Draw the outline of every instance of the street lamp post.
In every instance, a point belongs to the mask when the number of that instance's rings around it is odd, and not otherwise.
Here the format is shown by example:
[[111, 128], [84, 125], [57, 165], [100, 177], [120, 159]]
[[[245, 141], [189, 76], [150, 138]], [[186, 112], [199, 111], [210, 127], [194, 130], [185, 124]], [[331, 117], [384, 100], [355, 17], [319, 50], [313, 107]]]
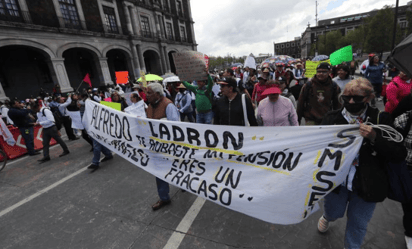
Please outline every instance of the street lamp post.
[[325, 26], [324, 37], [324, 46], [325, 52], [324, 50], [325, 54], [327, 54], [326, 47], [326, 31], [328, 28], [328, 26]]
[[393, 37], [391, 50], [393, 50], [395, 46], [396, 34], [397, 24], [398, 12], [399, 0], [396, 0], [396, 4], [395, 13], [394, 20]]

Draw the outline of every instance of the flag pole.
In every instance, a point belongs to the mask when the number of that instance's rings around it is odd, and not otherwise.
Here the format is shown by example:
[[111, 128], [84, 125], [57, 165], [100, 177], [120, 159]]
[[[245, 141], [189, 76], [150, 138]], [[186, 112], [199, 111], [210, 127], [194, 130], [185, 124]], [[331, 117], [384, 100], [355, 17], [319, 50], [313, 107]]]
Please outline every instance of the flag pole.
[[77, 93], [78, 91], [78, 90], [84, 81], [82, 79], [82, 82], [81, 82], [76, 90]]

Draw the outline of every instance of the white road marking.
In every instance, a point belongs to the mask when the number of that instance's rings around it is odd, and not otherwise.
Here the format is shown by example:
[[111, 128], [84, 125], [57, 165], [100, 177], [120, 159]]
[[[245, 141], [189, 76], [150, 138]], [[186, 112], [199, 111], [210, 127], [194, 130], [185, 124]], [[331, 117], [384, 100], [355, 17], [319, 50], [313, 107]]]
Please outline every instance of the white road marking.
[[185, 236], [185, 235], [191, 226], [196, 217], [200, 211], [206, 200], [200, 197], [197, 197], [197, 198], [188, 211], [185, 216], [181, 221], [176, 229], [176, 230], [169, 239], [165, 246], [164, 245], [164, 249], [177, 249], [180, 245]]
[[4, 215], [23, 205], [28, 202], [54, 188], [58, 186], [68, 180], [81, 173], [87, 169], [87, 167], [83, 167], [83, 168], [66, 177], [51, 185], [32, 195], [13, 205], [8, 208], [5, 209], [0, 212], [0, 218]]

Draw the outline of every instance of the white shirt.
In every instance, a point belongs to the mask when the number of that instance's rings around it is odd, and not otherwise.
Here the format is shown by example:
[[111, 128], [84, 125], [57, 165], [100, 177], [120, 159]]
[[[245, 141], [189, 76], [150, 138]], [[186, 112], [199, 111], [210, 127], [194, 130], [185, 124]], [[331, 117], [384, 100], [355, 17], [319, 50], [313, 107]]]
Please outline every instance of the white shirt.
[[5, 117], [7, 121], [7, 124], [14, 124], [14, 123], [8, 116], [9, 107], [8, 109], [4, 104], [1, 108], [1, 113], [2, 117]]
[[[42, 107], [38, 113], [37, 114], [38, 119], [37, 122], [44, 128], [49, 128], [55, 125], [55, 121], [54, 117], [52, 113], [49, 108]], [[44, 112], [44, 116], [43, 114]]]
[[69, 116], [69, 114], [66, 108], [67, 106], [71, 104], [72, 100], [71, 101], [71, 97], [68, 97], [65, 103], [59, 104], [58, 108], [60, 112], [63, 116]]
[[142, 117], [147, 118], [145, 110], [147, 107], [143, 100], [139, 100], [141, 101], [136, 102], [124, 109], [125, 112], [134, 116], [138, 117]]

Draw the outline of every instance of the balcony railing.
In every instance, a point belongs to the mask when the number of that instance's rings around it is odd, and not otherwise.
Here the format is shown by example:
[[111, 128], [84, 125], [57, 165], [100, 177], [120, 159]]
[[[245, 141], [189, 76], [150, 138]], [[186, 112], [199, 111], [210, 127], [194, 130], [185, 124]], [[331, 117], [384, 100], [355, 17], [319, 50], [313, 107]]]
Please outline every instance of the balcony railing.
[[29, 12], [25, 11], [22, 11], [18, 12], [18, 16], [12, 15], [9, 14], [11, 13], [7, 11], [9, 10], [4, 10], [6, 14], [4, 14], [0, 13], [0, 20], [4, 21], [13, 22], [17, 22], [28, 23], [32, 24], [31, 18], [30, 17]]
[[119, 34], [119, 29], [118, 27], [114, 27], [110, 25], [104, 25], [105, 27], [105, 32], [113, 34]]
[[64, 25], [65, 28], [70, 29], [83, 30], [84, 28], [82, 27], [86, 27], [85, 22], [81, 21], [76, 21], [70, 20], [60, 17], [59, 16], [60, 21], [63, 21]]
[[145, 38], [149, 38], [156, 39], [160, 38], [158, 34], [154, 32], [146, 31], [141, 31], [141, 37]]

